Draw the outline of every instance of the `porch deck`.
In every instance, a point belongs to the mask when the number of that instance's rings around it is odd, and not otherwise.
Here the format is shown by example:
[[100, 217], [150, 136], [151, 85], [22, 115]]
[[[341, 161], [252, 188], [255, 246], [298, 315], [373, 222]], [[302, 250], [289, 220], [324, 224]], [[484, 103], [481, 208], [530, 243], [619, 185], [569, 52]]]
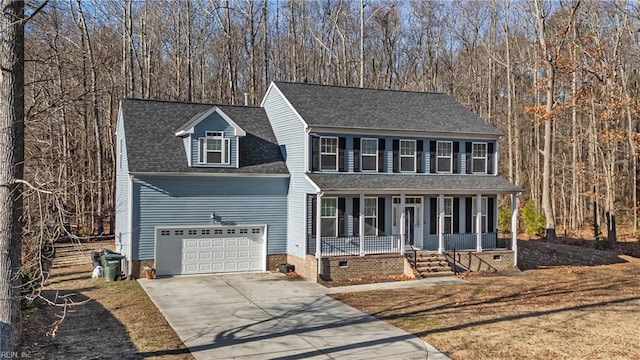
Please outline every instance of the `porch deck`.
[[[364, 241], [361, 245], [361, 236], [355, 236], [321, 237], [321, 257], [340, 256], [353, 256], [383, 254], [402, 254], [402, 249], [401, 242], [403, 237], [399, 234], [391, 234], [393, 235], [364, 236]], [[444, 251], [471, 252], [477, 251], [477, 234], [473, 233], [459, 233], [457, 234], [444, 234]], [[497, 233], [484, 233], [481, 240], [482, 250], [511, 250], [511, 243], [510, 239], [504, 238], [499, 238]], [[315, 256], [316, 250], [316, 240], [315, 235], [308, 234], [307, 239], [307, 253]], [[405, 244], [405, 250], [418, 249], [406, 243]], [[435, 236], [437, 242], [437, 235], [429, 235]]]

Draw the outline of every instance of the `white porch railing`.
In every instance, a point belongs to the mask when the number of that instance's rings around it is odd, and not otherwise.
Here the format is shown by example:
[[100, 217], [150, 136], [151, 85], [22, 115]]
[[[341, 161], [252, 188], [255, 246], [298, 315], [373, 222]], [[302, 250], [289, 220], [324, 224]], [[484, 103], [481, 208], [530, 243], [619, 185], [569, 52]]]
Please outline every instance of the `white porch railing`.
[[[330, 256], [355, 256], [360, 255], [360, 236], [339, 236], [335, 237], [321, 237], [321, 256], [325, 257]], [[393, 235], [364, 236], [364, 255], [383, 254], [401, 254], [401, 235], [395, 234]], [[316, 240], [315, 235], [307, 235], [307, 253], [315, 256], [316, 250]]]
[[[444, 234], [444, 239], [445, 251], [476, 251], [477, 247], [477, 234], [473, 233], [458, 233], [454, 234]], [[497, 250], [499, 249], [506, 250], [510, 249], [510, 243], [508, 239], [499, 239], [496, 233], [483, 233], [481, 236], [481, 244], [483, 250]]]

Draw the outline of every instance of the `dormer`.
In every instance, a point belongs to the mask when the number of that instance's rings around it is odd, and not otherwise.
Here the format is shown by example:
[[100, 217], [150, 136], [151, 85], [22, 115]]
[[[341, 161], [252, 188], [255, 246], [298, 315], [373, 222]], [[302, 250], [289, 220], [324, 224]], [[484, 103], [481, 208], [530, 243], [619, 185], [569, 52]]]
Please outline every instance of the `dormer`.
[[183, 139], [188, 163], [190, 167], [227, 167], [238, 168], [240, 163], [239, 154], [239, 138], [246, 136], [246, 131], [239, 126], [226, 114], [218, 106], [213, 106], [209, 109], [197, 114], [176, 131], [175, 135]]

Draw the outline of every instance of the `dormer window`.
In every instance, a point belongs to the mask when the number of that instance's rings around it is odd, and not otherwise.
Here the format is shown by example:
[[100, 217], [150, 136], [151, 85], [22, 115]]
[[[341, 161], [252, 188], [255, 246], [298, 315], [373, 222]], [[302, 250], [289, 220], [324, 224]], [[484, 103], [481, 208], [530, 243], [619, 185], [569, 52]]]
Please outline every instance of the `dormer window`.
[[200, 164], [230, 164], [230, 139], [224, 137], [224, 132], [207, 131], [205, 137], [199, 139], [199, 158], [198, 160]]

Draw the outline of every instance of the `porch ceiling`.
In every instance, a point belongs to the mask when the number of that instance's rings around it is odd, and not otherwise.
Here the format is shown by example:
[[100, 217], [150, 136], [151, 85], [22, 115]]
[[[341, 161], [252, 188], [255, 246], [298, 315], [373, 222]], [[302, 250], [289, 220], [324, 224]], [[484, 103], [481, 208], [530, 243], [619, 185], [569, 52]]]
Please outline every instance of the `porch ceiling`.
[[377, 173], [363, 174], [312, 173], [307, 176], [324, 192], [353, 192], [357, 193], [375, 191], [381, 193], [399, 193], [442, 194], [477, 194], [516, 193], [524, 191], [503, 177], [488, 175], [447, 175], [425, 174], [381, 174]]

